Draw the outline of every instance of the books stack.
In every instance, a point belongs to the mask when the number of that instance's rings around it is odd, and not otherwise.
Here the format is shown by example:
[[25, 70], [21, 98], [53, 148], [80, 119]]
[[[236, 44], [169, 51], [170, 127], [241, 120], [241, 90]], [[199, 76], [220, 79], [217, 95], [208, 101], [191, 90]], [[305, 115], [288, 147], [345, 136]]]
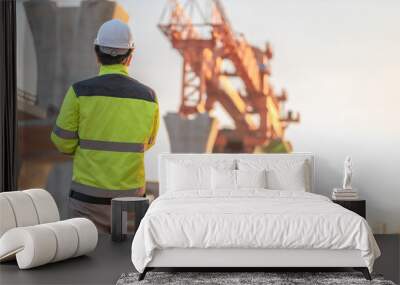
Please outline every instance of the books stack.
[[358, 200], [359, 198], [358, 192], [354, 189], [350, 189], [334, 188], [333, 191], [332, 195], [332, 199], [337, 200]]

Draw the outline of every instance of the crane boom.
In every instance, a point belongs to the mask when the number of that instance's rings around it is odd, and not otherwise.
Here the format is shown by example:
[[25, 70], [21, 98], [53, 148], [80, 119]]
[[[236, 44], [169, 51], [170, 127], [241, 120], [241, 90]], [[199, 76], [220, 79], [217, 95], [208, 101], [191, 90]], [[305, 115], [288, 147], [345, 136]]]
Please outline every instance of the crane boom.
[[[275, 139], [283, 139], [285, 129], [290, 122], [299, 122], [299, 115], [293, 116], [291, 111], [282, 117], [282, 103], [288, 98], [284, 91], [281, 96], [276, 95], [269, 82], [270, 71], [269, 62], [272, 57], [272, 51], [268, 43], [264, 51], [248, 43], [243, 35], [237, 35], [233, 30], [231, 25], [219, 0], [213, 0], [211, 21], [205, 21], [201, 23], [192, 23], [192, 17], [186, 12], [189, 5], [199, 8], [198, 3], [194, 0], [188, 0], [184, 6], [178, 0], [169, 0], [168, 5], [169, 10], [167, 23], [160, 22], [159, 27], [183, 58], [181, 100], [179, 111], [181, 115], [186, 116], [211, 111], [214, 107], [216, 102], [220, 103], [233, 120], [236, 129], [229, 131], [221, 131], [218, 136], [215, 149], [223, 151], [229, 140], [241, 141], [243, 145], [243, 151], [253, 151], [255, 147], [267, 144]], [[239, 78], [245, 89], [239, 91], [233, 83], [232, 78]], [[227, 63], [232, 67], [229, 71], [226, 67]]]

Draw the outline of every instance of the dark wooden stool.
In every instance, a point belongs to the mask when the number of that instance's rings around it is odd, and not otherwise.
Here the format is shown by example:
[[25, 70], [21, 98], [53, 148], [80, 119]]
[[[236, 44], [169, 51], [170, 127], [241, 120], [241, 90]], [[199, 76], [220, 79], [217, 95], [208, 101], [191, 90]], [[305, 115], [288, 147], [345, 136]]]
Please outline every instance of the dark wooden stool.
[[[112, 199], [111, 204], [112, 209], [111, 218], [111, 233], [113, 241], [121, 241], [125, 240], [128, 234], [135, 234], [136, 231], [149, 206], [149, 199], [142, 197], [120, 197]], [[134, 231], [128, 231], [128, 213], [134, 213]]]

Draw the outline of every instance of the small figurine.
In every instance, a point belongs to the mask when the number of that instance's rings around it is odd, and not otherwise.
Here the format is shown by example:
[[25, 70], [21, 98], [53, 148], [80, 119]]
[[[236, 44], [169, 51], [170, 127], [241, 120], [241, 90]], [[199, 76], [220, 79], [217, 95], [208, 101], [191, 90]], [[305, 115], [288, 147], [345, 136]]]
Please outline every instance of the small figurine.
[[344, 170], [343, 189], [346, 190], [352, 190], [351, 182], [352, 178], [352, 166], [353, 168], [352, 160], [350, 156], [347, 156], [344, 163]]

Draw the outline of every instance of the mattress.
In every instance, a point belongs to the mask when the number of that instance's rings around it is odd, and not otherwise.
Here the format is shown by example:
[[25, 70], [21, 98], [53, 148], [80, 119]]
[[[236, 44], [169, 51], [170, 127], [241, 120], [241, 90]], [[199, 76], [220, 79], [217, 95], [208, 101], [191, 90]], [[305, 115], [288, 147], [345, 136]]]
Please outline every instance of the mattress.
[[327, 197], [307, 192], [257, 189], [243, 189], [239, 191], [222, 191], [218, 193], [208, 193], [196, 191], [168, 192], [158, 198], [153, 202], [141, 223], [132, 243], [132, 261], [137, 271], [142, 272], [153, 258], [156, 250], [176, 248], [183, 249], [219, 249], [223, 248], [270, 249], [310, 249], [359, 250], [366, 266], [372, 271], [374, 260], [381, 254], [367, 222], [360, 216], [330, 201]]

